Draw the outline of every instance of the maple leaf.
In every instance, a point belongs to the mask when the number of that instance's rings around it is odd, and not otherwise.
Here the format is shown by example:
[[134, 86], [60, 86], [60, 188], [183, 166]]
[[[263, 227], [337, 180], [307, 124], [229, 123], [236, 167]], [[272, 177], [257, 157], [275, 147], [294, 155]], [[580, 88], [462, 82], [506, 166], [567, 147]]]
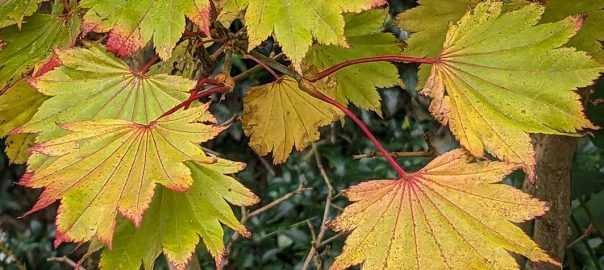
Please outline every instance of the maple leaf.
[[219, 270], [224, 255], [223, 230], [220, 224], [223, 223], [246, 237], [251, 235], [234, 215], [228, 204], [247, 206], [257, 203], [258, 199], [254, 194], [234, 179], [225, 175], [239, 172], [245, 164], [219, 159], [215, 164], [186, 164], [191, 170], [194, 182], [190, 189], [185, 192], [176, 192], [160, 187], [138, 229], [131, 222], [122, 221], [116, 230], [114, 243], [112, 249], [105, 248], [101, 255], [100, 266], [104, 269], [126, 269], [139, 270], [142, 264], [144, 269], [153, 269], [155, 259], [163, 252], [171, 264], [177, 269], [184, 269], [201, 237], [209, 251], [214, 258]]
[[275, 82], [251, 88], [244, 97], [244, 112], [241, 120], [245, 134], [251, 138], [249, 144], [259, 155], [265, 155], [272, 151], [274, 163], [276, 164], [285, 162], [292, 149], [302, 150], [311, 143], [318, 139], [320, 135], [318, 128], [330, 123], [343, 115], [328, 104], [299, 89], [298, 84], [293, 78], [286, 76]]
[[503, 160], [527, 165], [524, 170], [532, 176], [535, 159], [529, 133], [573, 135], [583, 129], [596, 128], [584, 115], [576, 88], [591, 85], [603, 69], [585, 53], [561, 46], [580, 29], [581, 17], [570, 17], [559, 22], [535, 25], [543, 11], [543, 7], [531, 4], [513, 12], [501, 14], [502, 6], [501, 2], [483, 2], [463, 17], [459, 23], [450, 27], [442, 50], [432, 67], [432, 73], [421, 93], [433, 98], [430, 110], [437, 120], [443, 124], [448, 124], [460, 143], [474, 155], [480, 157], [484, 155], [485, 150]]
[[247, 6], [245, 21], [248, 28], [249, 44], [249, 50], [256, 47], [273, 34], [287, 56], [291, 58], [295, 66], [299, 66], [314, 40], [322, 44], [329, 45], [348, 46], [344, 34], [344, 23], [342, 12], [358, 12], [385, 4], [384, 0], [344, 0], [324, 1], [302, 0], [248, 0], [247, 4], [241, 1], [237, 1], [237, 6]]
[[49, 156], [57, 157], [48, 164], [34, 170], [28, 169], [19, 183], [32, 188], [45, 188], [35, 205], [27, 214], [34, 212], [48, 206], [57, 200], [61, 200], [57, 218], [57, 236], [55, 246], [66, 240], [79, 242], [89, 240], [95, 235], [104, 243], [110, 247], [115, 224], [115, 218], [118, 211], [139, 226], [144, 212], [151, 200], [156, 183], [177, 191], [183, 191], [190, 187], [193, 181], [189, 170], [183, 162], [192, 161], [200, 163], [213, 162], [212, 158], [206, 156], [199, 145], [220, 133], [225, 128], [198, 123], [198, 119], [211, 117], [205, 105], [177, 113], [147, 124], [142, 124], [127, 120], [105, 119], [72, 123], [62, 125], [70, 134], [33, 146], [30, 150]]
[[471, 157], [462, 150], [458, 149], [439, 156], [420, 171], [398, 180], [374, 180], [355, 185], [344, 191], [345, 196], [354, 203], [344, 209], [341, 215], [328, 224], [335, 231], [352, 231], [346, 241], [342, 254], [337, 257], [330, 269], [343, 269], [362, 262], [362, 269], [368, 270], [375, 269], [519, 269], [515, 260], [507, 251], [523, 255], [534, 261], [548, 262], [559, 265], [540, 249], [520, 228], [513, 224], [525, 221], [544, 214], [548, 208], [544, 202], [539, 201], [512, 187], [498, 182], [518, 166], [502, 162], [484, 161], [471, 163]]
[[[373, 56], [388, 55], [400, 55], [402, 51], [399, 40], [391, 34], [379, 32], [389, 11], [385, 9], [378, 9], [357, 14], [349, 13], [344, 16], [346, 22], [345, 33], [349, 48], [345, 48], [333, 45], [313, 45], [305, 59], [305, 64], [313, 65], [322, 70], [342, 62], [353, 59]], [[403, 84], [399, 78], [397, 69], [394, 64], [386, 62], [379, 63], [369, 63], [357, 65], [341, 70], [336, 74], [337, 88], [336, 100], [343, 104], [348, 104], [348, 100], [361, 108], [381, 112], [380, 97], [375, 89], [390, 87]]]
[[210, 5], [209, 0], [185, 0], [163, 1], [145, 0], [139, 1], [117, 0], [82, 0], [79, 5], [89, 10], [84, 17], [84, 28], [86, 32], [92, 31], [97, 32], [110, 32], [107, 44], [108, 49], [120, 56], [130, 56], [146, 45], [148, 41], [152, 40], [157, 52], [162, 59], [170, 59], [172, 51], [185, 29], [185, 16], [195, 23], [206, 35], [210, 36]]
[[20, 28], [24, 18], [33, 14], [38, 8], [38, 4], [44, 0], [8, 0], [0, 2], [0, 21], [0, 27], [4, 27], [9, 25], [16, 24], [18, 28]]
[[[444, 42], [449, 25], [456, 22], [472, 7], [482, 1], [476, 0], [418, 0], [419, 6], [405, 11], [396, 16], [396, 24], [401, 28], [407, 31], [413, 32], [410, 38], [406, 40], [408, 46], [405, 50], [405, 55], [412, 56], [434, 58], [442, 51]], [[524, 0], [504, 0], [504, 10], [514, 10], [526, 5], [530, 1]], [[430, 67], [422, 64], [418, 73], [419, 80], [417, 86], [419, 88], [423, 87], [430, 73]]]
[[543, 15], [542, 22], [551, 22], [560, 20], [571, 14], [585, 14], [586, 16], [582, 29], [573, 37], [568, 41], [567, 45], [587, 52], [597, 60], [600, 64], [604, 64], [604, 50], [602, 46], [604, 39], [604, 33], [601, 29], [604, 24], [604, 1], [597, 0], [587, 1], [548, 0], [546, 3], [546, 9]]
[[93, 45], [89, 48], [78, 48], [67, 50], [57, 50], [56, 55], [63, 65], [31, 81], [38, 91], [50, 97], [41, 107], [28, 123], [17, 131], [24, 133], [40, 133], [38, 141], [44, 141], [55, 138], [66, 133], [56, 125], [60, 124], [97, 119], [116, 119], [131, 120], [138, 123], [148, 124], [170, 108], [187, 99], [189, 90], [195, 85], [194, 81], [177, 76], [173, 76], [162, 74], [143, 76], [132, 70], [122, 61], [98, 46]]
[[42, 14], [37, 14], [27, 18], [29, 19], [22, 25], [21, 29], [14, 25], [0, 29], [0, 39], [7, 42], [6, 46], [0, 51], [0, 89], [13, 80], [18, 78], [35, 64], [49, 56], [51, 53], [52, 49], [71, 47], [74, 43], [80, 31], [81, 20], [78, 16], [74, 15], [67, 17]]
[[[19, 127], [29, 121], [38, 108], [47, 98], [47, 97], [37, 92], [33, 87], [23, 80], [20, 80], [9, 88], [0, 97], [0, 138], [6, 137], [11, 130]], [[35, 139], [35, 135], [31, 134], [18, 134], [14, 135], [9, 135], [6, 140], [6, 146], [5, 151], [11, 162], [17, 164], [25, 163], [29, 155], [28, 149], [33, 143]]]

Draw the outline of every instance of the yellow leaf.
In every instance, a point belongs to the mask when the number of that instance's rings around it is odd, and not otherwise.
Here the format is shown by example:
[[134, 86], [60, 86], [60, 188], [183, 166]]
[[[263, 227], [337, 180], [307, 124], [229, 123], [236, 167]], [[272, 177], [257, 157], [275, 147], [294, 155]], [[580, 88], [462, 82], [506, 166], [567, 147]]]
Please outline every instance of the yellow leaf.
[[290, 77], [285, 77], [275, 82], [251, 88], [247, 93], [244, 99], [244, 111], [242, 121], [245, 134], [250, 137], [250, 145], [260, 156], [273, 152], [274, 163], [283, 163], [289, 155], [293, 147], [298, 150], [302, 150], [311, 143], [317, 140], [320, 135], [318, 128], [330, 123], [342, 115], [338, 110], [306, 93], [298, 88], [298, 83]]
[[547, 205], [510, 186], [499, 183], [503, 177], [513, 171], [517, 166], [509, 163], [484, 161], [471, 163], [471, 157], [459, 148], [440, 156], [419, 171], [400, 180], [377, 180], [365, 182], [347, 189], [344, 193], [353, 204], [344, 209], [343, 213], [328, 225], [336, 231], [352, 231], [346, 241], [342, 254], [338, 256], [330, 269], [342, 269], [361, 263], [364, 270], [387, 269], [519, 269], [510, 252], [524, 255], [531, 260], [558, 264], [540, 249], [520, 228], [513, 224], [525, 221], [544, 214], [547, 209]]
[[575, 134], [584, 129], [596, 128], [585, 118], [576, 88], [591, 85], [603, 69], [585, 53], [571, 48], [561, 48], [580, 28], [580, 17], [572, 17], [553, 23], [535, 25], [543, 11], [543, 7], [535, 4], [528, 5], [516, 11], [502, 14], [502, 3], [488, 1], [479, 4], [448, 31], [443, 50], [437, 58], [425, 87], [421, 93], [432, 97], [431, 112], [443, 124], [449, 124], [453, 133], [464, 147], [480, 158], [486, 151], [505, 161], [525, 164], [527, 173], [532, 174], [535, 161], [529, 133], [560, 134]]
[[51, 163], [32, 171], [30, 167], [19, 183], [34, 188], [45, 188], [36, 204], [28, 213], [44, 208], [57, 200], [61, 200], [57, 218], [57, 245], [66, 240], [79, 242], [89, 240], [96, 235], [98, 239], [110, 247], [118, 211], [138, 226], [152, 198], [156, 184], [160, 184], [168, 188], [179, 191], [186, 191], [193, 183], [190, 170], [184, 163], [188, 161], [193, 161], [201, 164], [213, 162], [213, 158], [206, 156], [199, 144], [212, 138], [225, 128], [198, 123], [197, 119], [204, 117], [208, 114], [206, 105], [179, 112], [148, 124], [141, 124], [126, 120], [104, 119], [66, 124], [61, 127], [71, 132], [66, 135], [34, 146], [30, 150], [54, 157]]

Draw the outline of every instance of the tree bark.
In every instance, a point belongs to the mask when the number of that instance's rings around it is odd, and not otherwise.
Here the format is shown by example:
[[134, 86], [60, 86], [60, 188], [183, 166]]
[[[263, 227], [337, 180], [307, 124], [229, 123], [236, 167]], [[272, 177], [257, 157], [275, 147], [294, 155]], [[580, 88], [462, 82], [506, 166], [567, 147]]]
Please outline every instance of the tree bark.
[[[535, 220], [532, 227], [533, 240], [556, 261], [563, 263], [567, 242], [571, 232], [568, 223], [571, 212], [570, 202], [571, 182], [570, 173], [572, 161], [577, 145], [577, 139], [572, 137], [547, 135], [535, 135], [536, 167], [536, 179], [534, 185], [525, 180], [523, 190], [533, 196], [549, 203], [550, 209], [545, 215]], [[553, 265], [542, 263], [533, 263], [528, 261], [525, 266], [526, 270], [550, 270], [561, 269]]]

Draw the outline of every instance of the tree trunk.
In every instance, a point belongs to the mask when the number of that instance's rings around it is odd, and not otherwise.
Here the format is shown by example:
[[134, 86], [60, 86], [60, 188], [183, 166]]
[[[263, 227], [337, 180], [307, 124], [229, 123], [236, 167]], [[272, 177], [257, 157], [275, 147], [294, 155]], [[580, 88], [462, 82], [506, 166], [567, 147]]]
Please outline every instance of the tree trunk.
[[[523, 190], [533, 196], [549, 203], [550, 209], [545, 215], [535, 220], [532, 229], [533, 240], [554, 259], [559, 262], [563, 263], [567, 241], [571, 233], [568, 223], [571, 214], [570, 201], [571, 184], [570, 173], [572, 159], [577, 146], [577, 139], [572, 137], [547, 135], [535, 135], [536, 167], [536, 179], [534, 185], [525, 180]], [[526, 264], [525, 269], [530, 270], [551, 270], [560, 268], [549, 264], [541, 263], [533, 263], [529, 261]]]

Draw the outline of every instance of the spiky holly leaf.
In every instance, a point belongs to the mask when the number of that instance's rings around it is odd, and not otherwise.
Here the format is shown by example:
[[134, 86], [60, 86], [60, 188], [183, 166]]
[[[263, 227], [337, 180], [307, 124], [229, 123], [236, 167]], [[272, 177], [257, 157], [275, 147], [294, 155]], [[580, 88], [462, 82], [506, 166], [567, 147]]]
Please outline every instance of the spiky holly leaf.
[[329, 105], [313, 97], [309, 94], [299, 89], [298, 84], [293, 78], [286, 76], [275, 82], [251, 88], [244, 98], [244, 112], [241, 120], [245, 134], [250, 137], [250, 145], [259, 155], [267, 155], [269, 151], [273, 153], [274, 164], [282, 163], [286, 160], [293, 148], [301, 150], [318, 139], [320, 135], [318, 128], [328, 124], [340, 117], [341, 113]]
[[399, 180], [374, 180], [355, 185], [344, 191], [345, 196], [354, 203], [346, 208], [329, 226], [336, 231], [352, 231], [346, 241], [342, 254], [337, 257], [330, 269], [342, 269], [361, 263], [364, 270], [381, 269], [519, 269], [514, 258], [508, 252], [520, 254], [532, 260], [557, 264], [546, 254], [515, 224], [543, 215], [548, 209], [545, 203], [532, 198], [528, 195], [510, 186], [500, 183], [501, 179], [517, 167], [509, 163], [486, 161], [471, 163], [471, 157], [462, 150], [458, 149], [439, 156], [419, 171]]
[[89, 48], [79, 48], [67, 50], [57, 50], [57, 56], [63, 65], [31, 81], [41, 93], [52, 97], [43, 104], [30, 122], [19, 130], [24, 133], [40, 133], [39, 142], [54, 138], [66, 133], [56, 125], [61, 124], [94, 119], [116, 119], [131, 120], [138, 123], [148, 124], [169, 109], [187, 98], [189, 90], [195, 85], [194, 81], [177, 76], [172, 76], [161, 74], [144, 76], [131, 69], [122, 61], [98, 46], [93, 45]]
[[[419, 6], [408, 10], [400, 14], [396, 18], [396, 22], [399, 27], [407, 31], [414, 32], [407, 41], [408, 46], [404, 54], [411, 56], [435, 58], [442, 49], [447, 30], [449, 25], [456, 22], [471, 8], [478, 4], [482, 0], [419, 0]], [[503, 0], [504, 6], [504, 10], [514, 10], [526, 5], [529, 1], [525, 0]], [[421, 66], [418, 75], [419, 79], [418, 84], [418, 88], [422, 88], [430, 73], [430, 66]]]
[[[20, 80], [0, 96], [0, 138], [6, 137], [10, 131], [28, 122], [40, 106], [47, 98], [38, 92], [24, 80]], [[34, 143], [35, 135], [31, 134], [17, 134], [15, 135], [9, 135], [6, 140], [6, 146], [5, 151], [11, 162], [17, 164], [25, 163], [29, 155], [28, 148]]]
[[[312, 46], [305, 60], [305, 64], [312, 65], [321, 70], [328, 68], [334, 65], [348, 60], [365, 57], [385, 55], [397, 55], [402, 53], [401, 45], [397, 38], [388, 33], [379, 33], [388, 12], [385, 8], [361, 13], [360, 14], [350, 13], [344, 16], [346, 22], [345, 33], [349, 48], [345, 48], [332, 45], [323, 45], [319, 44]], [[373, 110], [381, 113], [380, 96], [375, 89], [389, 87], [402, 84], [399, 78], [396, 66], [391, 63], [383, 62], [381, 63], [369, 63], [357, 65], [341, 70], [336, 74], [337, 90], [336, 101], [347, 105], [349, 100], [360, 108]]]
[[7, 42], [6, 46], [0, 50], [0, 89], [4, 87], [10, 81], [18, 78], [35, 64], [42, 60], [50, 55], [53, 49], [71, 47], [74, 43], [80, 31], [81, 19], [75, 13], [69, 17], [61, 16], [56, 16], [44, 14], [37, 14], [28, 18], [26, 22], [22, 25], [21, 29], [14, 25], [0, 29], [0, 40]]
[[171, 57], [172, 50], [185, 30], [185, 16], [199, 26], [202, 31], [209, 35], [210, 15], [210, 7], [209, 0], [162, 0], [158, 1], [152, 0], [133, 1], [123, 0], [82, 0], [79, 6], [90, 9], [84, 17], [84, 31], [109, 32], [107, 43], [108, 49], [120, 56], [130, 56], [143, 47], [152, 39], [155, 49], [163, 60]]
[[245, 21], [248, 28], [249, 44], [249, 49], [253, 49], [273, 34], [287, 56], [292, 59], [295, 66], [299, 66], [314, 40], [322, 44], [329, 45], [348, 46], [344, 34], [344, 23], [342, 12], [358, 12], [385, 4], [385, 0], [343, 0], [325, 1], [303, 0], [248, 0], [247, 10], [245, 16]]
[[6, 0], [1, 2], [0, 3], [0, 22], [0, 27], [4, 27], [9, 25], [16, 24], [20, 28], [24, 18], [33, 14], [37, 9], [39, 3], [46, 0]]
[[551, 22], [563, 19], [568, 15], [583, 14], [587, 16], [581, 30], [573, 37], [568, 41], [567, 45], [587, 52], [597, 60], [600, 64], [604, 64], [604, 49], [602, 45], [604, 41], [604, 31], [601, 30], [604, 23], [604, 1], [600, 0], [586, 0], [578, 1], [556, 0], [548, 0], [546, 3], [546, 9], [542, 18], [542, 22]]
[[99, 240], [111, 247], [116, 218], [118, 211], [138, 226], [151, 200], [155, 186], [159, 184], [174, 190], [183, 191], [190, 187], [193, 181], [190, 171], [183, 162], [190, 161], [204, 163], [213, 162], [212, 158], [206, 156], [199, 145], [220, 133], [225, 128], [198, 123], [198, 119], [212, 117], [206, 110], [208, 106], [200, 106], [145, 124], [125, 120], [105, 119], [65, 124], [61, 127], [71, 132], [66, 135], [34, 146], [30, 150], [49, 156], [56, 157], [50, 164], [34, 170], [28, 169], [20, 182], [24, 186], [35, 188], [45, 188], [30, 213], [45, 208], [57, 200], [61, 200], [57, 218], [57, 233], [56, 246], [65, 240], [78, 242], [90, 240], [95, 234]]
[[140, 228], [136, 228], [131, 222], [122, 221], [116, 230], [115, 238], [112, 249], [105, 248], [101, 255], [100, 266], [105, 269], [139, 270], [142, 264], [144, 269], [152, 269], [156, 258], [163, 252], [171, 264], [177, 269], [184, 269], [201, 237], [209, 251], [215, 259], [217, 266], [221, 265], [224, 252], [223, 234], [222, 223], [248, 237], [249, 233], [233, 214], [228, 203], [246, 206], [257, 203], [258, 199], [253, 193], [231, 177], [224, 175], [235, 173], [244, 167], [243, 164], [219, 159], [216, 164], [186, 164], [191, 170], [194, 182], [190, 189], [185, 192], [176, 192], [163, 188], [159, 189], [142, 221]]
[[505, 161], [526, 164], [525, 170], [530, 174], [535, 163], [534, 153], [529, 133], [560, 134], [574, 134], [586, 128], [594, 128], [593, 124], [585, 118], [576, 88], [591, 85], [603, 69], [585, 53], [571, 48], [561, 48], [581, 27], [582, 17], [572, 17], [553, 23], [535, 25], [543, 11], [543, 7], [531, 4], [511, 13], [501, 14], [502, 2], [486, 2], [477, 5], [473, 11], [466, 14], [457, 24], [450, 27], [442, 51], [433, 65], [431, 75], [421, 93], [433, 98], [430, 109], [435, 118], [443, 124], [449, 124], [453, 133], [464, 147], [480, 158], [486, 151]]

